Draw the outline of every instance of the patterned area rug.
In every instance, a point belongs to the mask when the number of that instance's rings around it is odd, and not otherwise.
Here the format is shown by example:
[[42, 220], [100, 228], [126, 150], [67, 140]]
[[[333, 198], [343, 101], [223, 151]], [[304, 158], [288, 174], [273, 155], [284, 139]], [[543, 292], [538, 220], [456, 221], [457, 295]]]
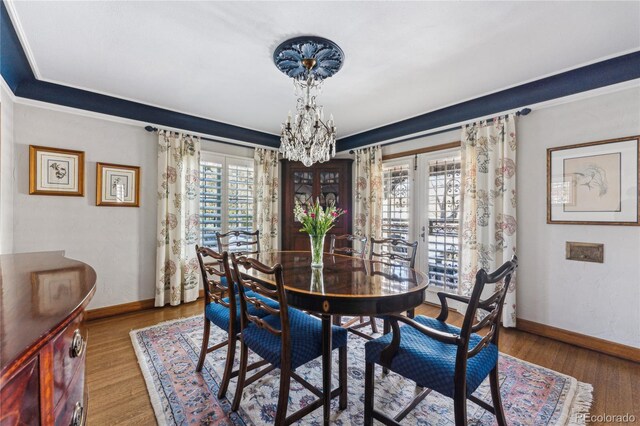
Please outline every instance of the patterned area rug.
[[[202, 336], [202, 316], [166, 322], [143, 329], [133, 330], [130, 334], [146, 383], [157, 420], [160, 425], [212, 424], [227, 425], [273, 425], [279, 386], [279, 370], [275, 370], [245, 389], [240, 411], [230, 413], [230, 400], [217, 400], [216, 396], [223, 371], [226, 348], [210, 353], [201, 374], [195, 372]], [[578, 413], [587, 413], [591, 404], [592, 386], [560, 373], [502, 354], [500, 361], [501, 390], [506, 417], [510, 425], [571, 425], [580, 424]], [[338, 411], [337, 398], [332, 401], [332, 425], [363, 425], [364, 395], [364, 340], [349, 332], [348, 353], [348, 409]], [[381, 369], [376, 367], [376, 407], [386, 413], [395, 414], [414, 396], [415, 384], [392, 373], [380, 381]], [[402, 422], [408, 425], [453, 425], [453, 404], [450, 399], [433, 392]], [[292, 379], [289, 408], [290, 413], [308, 404], [316, 397]], [[468, 406], [469, 425], [495, 425], [495, 417], [469, 401]], [[319, 358], [297, 369], [300, 376], [321, 388], [321, 362]], [[305, 425], [321, 425], [322, 410], [318, 409], [298, 422]], [[474, 394], [491, 404], [490, 391], [487, 379]], [[223, 340], [226, 334], [212, 325], [210, 344]], [[334, 387], [337, 382], [337, 351], [334, 352]], [[236, 379], [231, 381], [227, 396], [232, 399]]]

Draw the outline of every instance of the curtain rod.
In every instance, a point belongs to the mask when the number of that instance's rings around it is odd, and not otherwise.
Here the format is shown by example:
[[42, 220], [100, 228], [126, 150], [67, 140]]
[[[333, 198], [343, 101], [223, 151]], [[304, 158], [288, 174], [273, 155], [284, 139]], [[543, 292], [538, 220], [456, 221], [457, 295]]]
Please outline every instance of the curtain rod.
[[[245, 145], [234, 144], [230, 142], [227, 142], [209, 138], [204, 137], [200, 137], [201, 140], [210, 141], [214, 142], [225, 143], [238, 146], [243, 146]], [[149, 132], [158, 132], [160, 129], [156, 127], [150, 126], [152, 125], [148, 125], [144, 127], [145, 130]]]
[[[251, 144], [249, 143], [245, 144], [232, 142], [218, 139], [214, 139], [206, 137], [198, 136], [201, 140], [214, 142], [219, 143], [226, 144], [239, 147], [248, 148], [256, 148], [258, 147], [268, 149], [277, 150], [277, 148]], [[162, 129], [149, 125], [148, 125], [143, 128], [149, 132], [157, 132]]]
[[[379, 145], [382, 147], [387, 146], [399, 143], [436, 135], [447, 132], [455, 130], [462, 129], [462, 125], [460, 125], [435, 131], [430, 133], [413, 136], [398, 140], [382, 144]], [[517, 116], [525, 116], [529, 114], [532, 110], [529, 108], [524, 108], [514, 113]], [[483, 121], [492, 122], [495, 118], [491, 118]], [[348, 152], [353, 155], [355, 152], [353, 149]]]

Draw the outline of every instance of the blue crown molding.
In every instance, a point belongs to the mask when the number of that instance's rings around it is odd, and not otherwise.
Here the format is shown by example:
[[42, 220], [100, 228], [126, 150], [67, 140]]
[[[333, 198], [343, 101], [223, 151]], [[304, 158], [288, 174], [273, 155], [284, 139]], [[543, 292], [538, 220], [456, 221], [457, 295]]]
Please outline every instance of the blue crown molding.
[[397, 138], [498, 113], [615, 84], [640, 78], [640, 50], [631, 53], [558, 74], [458, 104], [337, 140], [337, 148], [340, 152]]
[[33, 80], [35, 78], [27, 58], [21, 45], [18, 37], [12, 24], [4, 2], [0, 2], [0, 72], [5, 81], [14, 94], [22, 80]]
[[[388, 125], [340, 139], [337, 143], [337, 151], [344, 151], [438, 128], [570, 95], [640, 78], [640, 51], [631, 53], [528, 83]], [[81, 109], [224, 138], [228, 138], [274, 148], [279, 146], [279, 136], [121, 99], [61, 85], [40, 81], [35, 78], [5, 6], [4, 2], [0, 2], [0, 73], [15, 96]]]
[[32, 71], [3, 1], [0, 6], [1, 56], [0, 72], [15, 96], [130, 119], [178, 129], [246, 142], [268, 147], [277, 148], [280, 142], [279, 136], [228, 124], [193, 116], [143, 104], [66, 86], [37, 80]]

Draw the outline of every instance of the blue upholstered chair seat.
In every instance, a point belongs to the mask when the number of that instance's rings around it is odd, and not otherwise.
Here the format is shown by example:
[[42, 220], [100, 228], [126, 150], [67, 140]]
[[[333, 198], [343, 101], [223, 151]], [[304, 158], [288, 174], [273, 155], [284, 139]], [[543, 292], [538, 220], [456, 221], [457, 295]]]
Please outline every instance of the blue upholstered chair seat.
[[[291, 345], [291, 368], [294, 369], [322, 355], [322, 322], [318, 319], [293, 308], [288, 308]], [[250, 349], [275, 366], [280, 368], [281, 360], [281, 338], [252, 323], [243, 330], [243, 340]], [[347, 330], [337, 326], [332, 326], [332, 345], [333, 349], [346, 346], [347, 340]], [[264, 321], [277, 330], [281, 330], [280, 318], [277, 314], [263, 317]]]
[[[213, 324], [225, 330], [229, 330], [229, 324], [230, 320], [229, 309], [217, 303], [211, 302], [205, 307], [205, 315]], [[269, 306], [278, 309], [279, 307], [278, 302], [250, 291], [246, 292], [249, 297], [254, 297], [264, 301]], [[236, 321], [234, 325], [234, 330], [240, 331], [240, 296], [236, 294]], [[266, 311], [256, 308], [251, 304], [248, 308], [249, 314], [259, 317], [263, 317], [267, 315]], [[228, 303], [229, 298], [224, 298], [223, 300]]]
[[[414, 381], [420, 386], [430, 388], [446, 396], [453, 397], [454, 389], [454, 375], [457, 345], [440, 342], [421, 333], [412, 327], [408, 326], [400, 326], [401, 340], [399, 349], [392, 361], [390, 369], [399, 374]], [[482, 382], [497, 363], [498, 355], [498, 349], [494, 344], [490, 344], [479, 353], [467, 361], [467, 396], [471, 394]], [[392, 341], [392, 332], [365, 344], [366, 361], [379, 363], [381, 351]], [[430, 328], [447, 333], [460, 334], [460, 328], [448, 324], [426, 316], [416, 316], [415, 321]], [[476, 334], [472, 334], [469, 346], [469, 351], [483, 338]]]

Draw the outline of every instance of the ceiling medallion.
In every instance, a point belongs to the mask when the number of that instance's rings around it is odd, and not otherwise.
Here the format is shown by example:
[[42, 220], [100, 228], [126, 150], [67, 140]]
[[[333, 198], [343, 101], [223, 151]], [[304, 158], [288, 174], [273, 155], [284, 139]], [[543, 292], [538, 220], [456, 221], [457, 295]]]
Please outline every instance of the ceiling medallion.
[[335, 155], [336, 131], [332, 114], [328, 121], [324, 120], [323, 106], [316, 105], [316, 97], [321, 91], [323, 81], [338, 72], [342, 66], [344, 59], [344, 52], [333, 42], [324, 38], [313, 36], [304, 36], [288, 40], [280, 44], [274, 51], [273, 58], [278, 69], [293, 79], [295, 93], [297, 98], [296, 113], [293, 118], [290, 112], [287, 119], [281, 126], [281, 142], [280, 151], [286, 159], [293, 161], [301, 161], [306, 167], [318, 162], [325, 162]]

